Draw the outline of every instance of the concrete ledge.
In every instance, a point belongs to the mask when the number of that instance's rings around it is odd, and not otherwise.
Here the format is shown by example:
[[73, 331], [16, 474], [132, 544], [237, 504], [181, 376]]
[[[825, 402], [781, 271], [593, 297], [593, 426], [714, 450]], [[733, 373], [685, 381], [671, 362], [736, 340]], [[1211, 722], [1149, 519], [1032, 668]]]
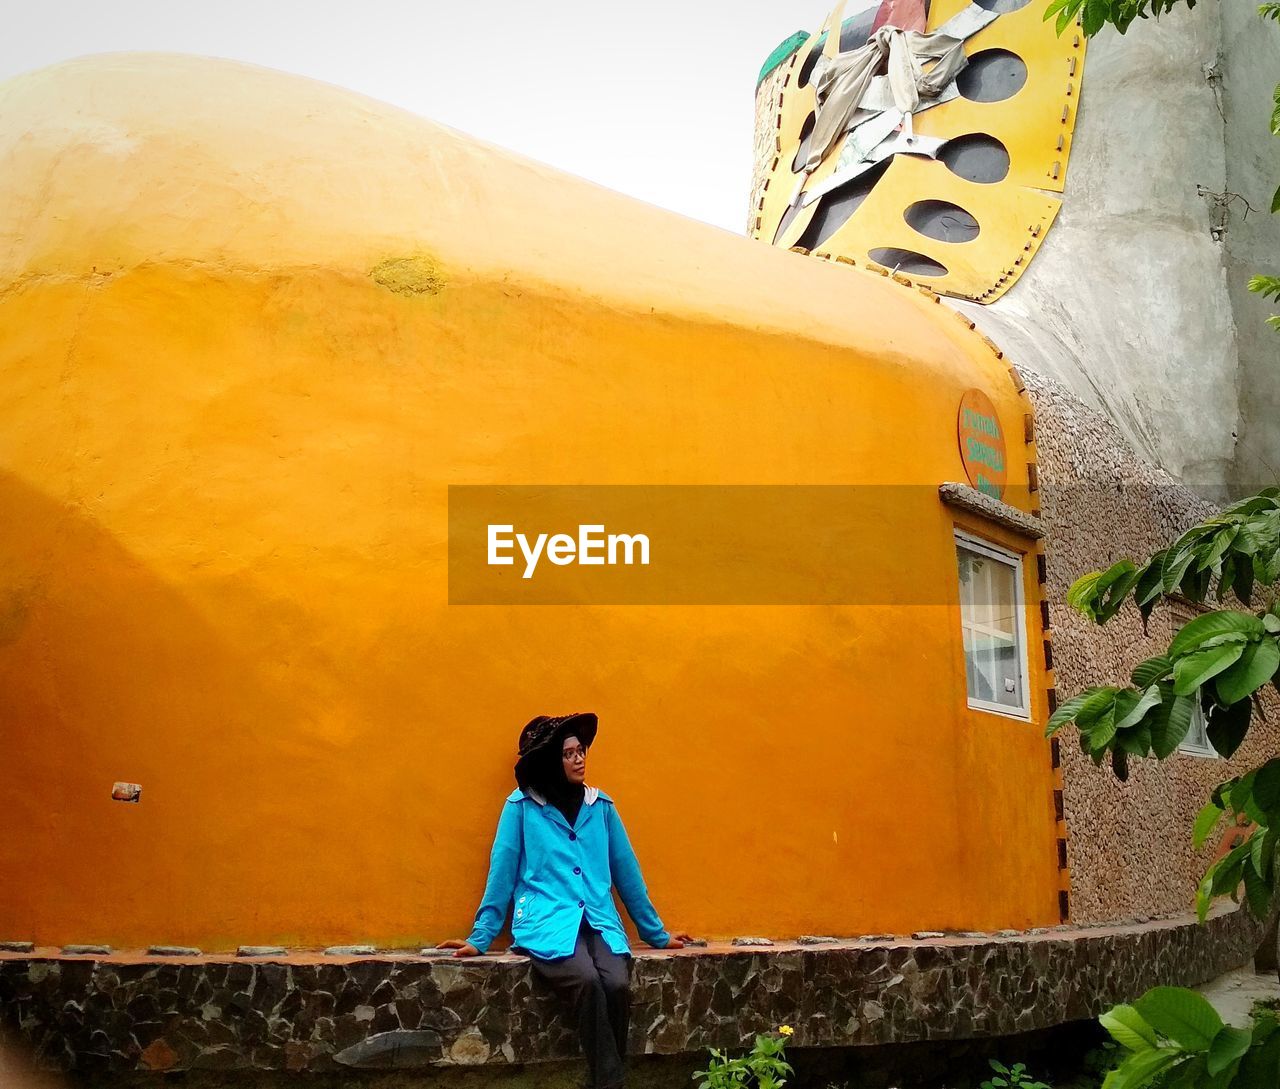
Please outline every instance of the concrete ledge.
[[939, 494], [942, 501], [950, 505], [988, 519], [1018, 534], [1033, 539], [1039, 539], [1045, 537], [1045, 529], [1039, 518], [1026, 513], [1000, 500], [981, 492], [967, 484], [950, 482], [939, 485]]
[[[0, 953], [0, 1016], [30, 1042], [41, 1067], [94, 1072], [236, 1069], [323, 1071], [517, 1063], [575, 1057], [577, 1039], [550, 996], [534, 980], [527, 959], [510, 954], [463, 959], [387, 954], [365, 957], [298, 953], [250, 961], [232, 956], [67, 955], [37, 948], [33, 953]], [[1243, 910], [1220, 910], [1203, 927], [1187, 916], [1116, 926], [911, 939], [844, 940], [816, 945], [784, 941], [763, 949], [720, 944], [677, 951], [635, 950], [631, 1052], [669, 1054], [737, 1046], [752, 1033], [791, 1024], [794, 1047], [829, 1047], [1005, 1035], [1087, 1018], [1156, 984], [1197, 985], [1249, 960], [1263, 927]]]

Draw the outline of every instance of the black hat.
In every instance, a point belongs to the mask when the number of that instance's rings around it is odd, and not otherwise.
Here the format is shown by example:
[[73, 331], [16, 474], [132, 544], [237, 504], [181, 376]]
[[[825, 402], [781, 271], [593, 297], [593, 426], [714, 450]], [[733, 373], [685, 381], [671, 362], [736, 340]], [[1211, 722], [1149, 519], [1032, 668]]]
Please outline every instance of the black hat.
[[598, 719], [596, 713], [582, 712], [561, 716], [536, 716], [521, 731], [518, 748], [519, 758], [515, 767], [516, 778], [519, 785], [525, 786], [528, 778], [528, 772], [539, 756], [565, 736], [576, 736], [584, 748], [590, 747], [597, 733]]

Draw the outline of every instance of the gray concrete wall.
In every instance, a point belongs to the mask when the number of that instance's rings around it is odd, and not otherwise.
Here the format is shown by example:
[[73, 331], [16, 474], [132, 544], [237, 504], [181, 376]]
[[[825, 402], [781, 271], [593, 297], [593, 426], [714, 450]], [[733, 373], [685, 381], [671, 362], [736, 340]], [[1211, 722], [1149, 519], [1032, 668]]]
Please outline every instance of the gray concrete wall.
[[1213, 238], [1212, 208], [1196, 187], [1222, 193], [1227, 182], [1222, 117], [1204, 67], [1219, 61], [1219, 5], [1202, 4], [1132, 28], [1125, 37], [1107, 28], [1089, 46], [1063, 209], [1029, 270], [1006, 296], [988, 307], [957, 303], [1021, 365], [1057, 379], [1116, 424], [1124, 438], [1143, 456], [1189, 485], [1219, 484], [1231, 478], [1238, 416], [1236, 331], [1225, 267], [1225, 245]]
[[1240, 412], [1237, 458], [1230, 482], [1241, 492], [1280, 481], [1280, 333], [1266, 325], [1265, 318], [1280, 308], [1247, 291], [1248, 278], [1255, 273], [1280, 274], [1280, 217], [1267, 214], [1271, 198], [1280, 182], [1280, 140], [1268, 134], [1274, 89], [1280, 78], [1280, 26], [1258, 19], [1254, 2], [1231, 0], [1220, 9], [1222, 50], [1220, 93], [1223, 106], [1226, 153], [1226, 191], [1245, 198], [1259, 211], [1247, 213], [1243, 202], [1232, 199], [1228, 207], [1226, 245], [1228, 290], [1236, 321], [1239, 362], [1237, 381]]
[[[1133, 26], [1125, 37], [1107, 28], [1090, 45], [1064, 207], [1030, 270], [1005, 297], [987, 308], [958, 303], [1021, 364], [1057, 379], [1113, 421], [1138, 452], [1196, 490], [1247, 489], [1275, 481], [1280, 460], [1280, 338], [1264, 324], [1270, 308], [1246, 290], [1251, 272], [1280, 269], [1280, 219], [1265, 213], [1280, 175], [1280, 143], [1267, 132], [1272, 90], [1280, 78], [1280, 30], [1259, 20], [1254, 3], [1234, 0], [1221, 5], [1206, 4]], [[1259, 212], [1246, 215], [1246, 205], [1231, 193], [1246, 198]]]

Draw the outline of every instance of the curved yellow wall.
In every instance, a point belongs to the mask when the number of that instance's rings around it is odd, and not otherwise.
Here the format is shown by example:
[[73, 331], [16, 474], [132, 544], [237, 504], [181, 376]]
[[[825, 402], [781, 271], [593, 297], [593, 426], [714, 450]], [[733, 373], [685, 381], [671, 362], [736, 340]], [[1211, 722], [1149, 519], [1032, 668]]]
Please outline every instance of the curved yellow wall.
[[[3, 753], [0, 937], [233, 947], [236, 943], [431, 942], [469, 929], [520, 725], [534, 714], [593, 708], [602, 723], [588, 778], [617, 799], [664, 921], [712, 936], [1047, 924], [1058, 921], [1051, 768], [1039, 726], [966, 710], [951, 533], [956, 517], [936, 500], [937, 483], [962, 478], [954, 418], [964, 389], [985, 389], [1010, 440], [1011, 480], [1026, 479], [1022, 404], [998, 359], [938, 304], [887, 280], [809, 261], [652, 209], [335, 88], [219, 61], [126, 56], [75, 62], [0, 85], [0, 749]], [[868, 538], [902, 554], [900, 590], [940, 603], [908, 607], [449, 607], [445, 562], [448, 483], [871, 483], [916, 485], [890, 523], [866, 526]], [[115, 780], [142, 783], [139, 805], [111, 801]], [[1043, 722], [1043, 677], [1032, 654], [1035, 717]]]

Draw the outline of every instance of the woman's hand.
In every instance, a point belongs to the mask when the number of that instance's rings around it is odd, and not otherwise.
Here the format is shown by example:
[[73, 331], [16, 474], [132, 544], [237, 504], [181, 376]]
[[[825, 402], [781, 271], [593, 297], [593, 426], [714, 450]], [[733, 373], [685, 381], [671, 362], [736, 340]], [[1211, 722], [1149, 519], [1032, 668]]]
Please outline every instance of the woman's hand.
[[685, 944], [693, 940], [692, 936], [686, 932], [680, 932], [671, 935], [665, 948], [670, 949], [676, 949], [683, 948]]
[[465, 957], [481, 955], [477, 949], [472, 945], [464, 941], [455, 939], [449, 939], [440, 943], [437, 947], [442, 949], [447, 948], [454, 949], [453, 957]]

